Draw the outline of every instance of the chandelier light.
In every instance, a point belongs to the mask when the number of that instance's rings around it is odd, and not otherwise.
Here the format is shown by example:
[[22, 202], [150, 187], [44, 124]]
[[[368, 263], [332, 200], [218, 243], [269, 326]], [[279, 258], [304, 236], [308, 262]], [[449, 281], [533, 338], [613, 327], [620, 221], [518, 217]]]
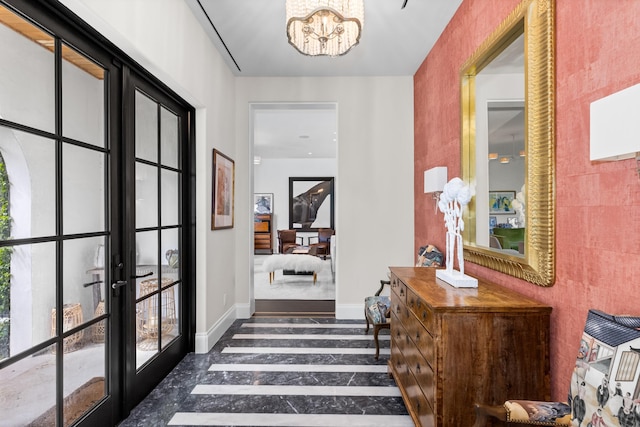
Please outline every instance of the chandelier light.
[[364, 20], [364, 0], [286, 0], [286, 7], [287, 35], [289, 43], [297, 49], [300, 53], [311, 56], [340, 56], [346, 54], [351, 48], [359, 43]]

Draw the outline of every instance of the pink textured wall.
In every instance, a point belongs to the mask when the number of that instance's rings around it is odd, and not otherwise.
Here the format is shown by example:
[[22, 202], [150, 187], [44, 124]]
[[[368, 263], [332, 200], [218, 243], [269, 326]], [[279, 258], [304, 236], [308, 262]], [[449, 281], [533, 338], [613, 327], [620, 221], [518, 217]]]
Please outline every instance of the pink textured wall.
[[[465, 272], [504, 285], [552, 306], [551, 365], [552, 399], [565, 401], [579, 341], [587, 310], [594, 307], [611, 313], [640, 313], [640, 269], [640, 182], [634, 160], [592, 164], [589, 159], [589, 106], [592, 101], [640, 82], [640, 0], [558, 0], [556, 5], [556, 282], [551, 288], [542, 288], [471, 263], [465, 263]], [[460, 109], [459, 72], [463, 63], [517, 4], [519, 0], [465, 0], [414, 78], [415, 90], [415, 209], [416, 248], [428, 242], [444, 248], [445, 238], [441, 212], [436, 217], [432, 199], [423, 193], [423, 171], [435, 166], [448, 166], [450, 178], [460, 175]]]

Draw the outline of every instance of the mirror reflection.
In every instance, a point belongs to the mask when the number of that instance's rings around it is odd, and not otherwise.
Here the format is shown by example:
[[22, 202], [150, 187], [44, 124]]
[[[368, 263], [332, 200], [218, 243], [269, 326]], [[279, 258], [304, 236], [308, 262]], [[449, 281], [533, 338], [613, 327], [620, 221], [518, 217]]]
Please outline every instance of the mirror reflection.
[[476, 92], [475, 102], [476, 120], [476, 231], [475, 241], [477, 245], [518, 256], [524, 255], [525, 251], [524, 212], [516, 202], [518, 193], [522, 201], [524, 193], [526, 148], [525, 143], [525, 117], [524, 100], [525, 96], [524, 77], [524, 34], [521, 34], [475, 76]]
[[461, 69], [462, 145], [461, 174], [473, 191], [474, 197], [464, 214], [465, 228], [463, 232], [465, 260], [544, 286], [551, 286], [555, 279], [554, 259], [555, 221], [554, 197], [555, 140], [554, 125], [554, 41], [553, 2], [534, 0], [522, 0], [519, 4], [466, 62]]

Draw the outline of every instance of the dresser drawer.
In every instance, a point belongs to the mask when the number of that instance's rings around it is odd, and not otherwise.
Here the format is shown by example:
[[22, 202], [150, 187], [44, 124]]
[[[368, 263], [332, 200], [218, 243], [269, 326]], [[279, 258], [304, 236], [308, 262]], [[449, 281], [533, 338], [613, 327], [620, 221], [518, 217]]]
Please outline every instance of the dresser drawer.
[[409, 350], [408, 352], [404, 353], [405, 357], [405, 361], [416, 380], [417, 384], [422, 390], [422, 392], [432, 408], [435, 408], [435, 381], [434, 372], [429, 363], [425, 359], [420, 352], [414, 349], [413, 351]]
[[406, 295], [407, 289], [405, 284], [401, 281], [394, 275], [392, 275], [390, 280], [390, 284], [392, 291], [398, 299], [399, 303], [406, 304]]
[[[428, 331], [418, 322], [415, 320], [407, 323], [406, 330], [407, 334], [411, 339], [416, 347], [434, 370], [435, 368], [434, 364], [435, 362], [435, 356], [436, 346], [435, 341]], [[411, 314], [412, 318], [415, 315]]]
[[408, 398], [406, 403], [411, 407], [410, 411], [412, 411], [417, 419], [421, 427], [431, 427], [436, 426], [435, 415], [431, 405], [430, 405], [413, 375], [409, 375], [405, 383], [404, 384], [406, 393]]
[[270, 249], [271, 247], [271, 242], [269, 237], [268, 235], [264, 238], [260, 238], [256, 236], [255, 240], [254, 241], [254, 247], [258, 249]]
[[405, 360], [404, 356], [397, 345], [395, 345], [392, 337], [391, 353], [390, 357], [389, 364], [392, 368], [395, 375], [395, 380], [397, 384], [404, 384], [407, 380], [411, 373], [407, 364]]
[[401, 353], [405, 352], [407, 348], [409, 348], [413, 345], [407, 333], [402, 321], [398, 317], [395, 312], [392, 312], [390, 326], [391, 344], [391, 348], [396, 347]]
[[408, 338], [405, 329], [392, 312], [391, 321], [390, 336], [391, 341], [390, 346], [391, 347], [389, 364], [400, 378], [396, 378], [396, 382], [403, 382], [403, 380], [409, 372], [403, 353], [406, 350]]
[[398, 322], [402, 324], [406, 327], [409, 322], [409, 319], [411, 315], [407, 306], [400, 302], [398, 300], [394, 295], [391, 300], [391, 311], [395, 316]]
[[435, 316], [432, 310], [424, 301], [411, 290], [407, 290], [407, 305], [409, 309], [418, 319], [418, 321], [422, 323], [432, 336], [436, 336], [437, 334], [435, 323]]

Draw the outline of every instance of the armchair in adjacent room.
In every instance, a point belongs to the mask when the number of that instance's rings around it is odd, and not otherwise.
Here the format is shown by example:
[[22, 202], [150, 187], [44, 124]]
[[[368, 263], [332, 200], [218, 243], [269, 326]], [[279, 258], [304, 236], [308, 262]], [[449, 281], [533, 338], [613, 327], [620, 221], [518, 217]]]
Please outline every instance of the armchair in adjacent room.
[[[640, 418], [640, 318], [624, 315], [611, 315], [598, 310], [591, 309], [588, 313], [569, 387], [567, 402], [553, 402], [522, 400], [509, 400], [500, 405], [476, 404], [476, 422], [473, 427], [484, 427], [489, 418], [495, 418], [504, 422], [550, 426], [615, 427], [637, 426]], [[487, 377], [487, 382], [493, 381]]]
[[[298, 237], [296, 230], [277, 230], [278, 238], [278, 247], [279, 253], [284, 254], [288, 249], [296, 247], [302, 245], [303, 241], [303, 237]], [[297, 242], [300, 241], [300, 243]]]
[[[320, 257], [324, 259], [331, 255], [330, 245], [332, 237], [335, 233], [333, 229], [318, 229], [318, 235], [309, 237], [310, 254]], [[312, 239], [316, 241], [312, 244]]]
[[380, 287], [376, 293], [372, 296], [365, 298], [365, 310], [364, 310], [366, 322], [366, 333], [368, 334], [370, 324], [373, 325], [374, 340], [376, 348], [375, 359], [377, 360], [379, 356], [379, 345], [378, 336], [381, 329], [390, 329], [390, 306], [391, 304], [389, 296], [380, 295], [383, 290], [385, 285], [390, 285], [390, 281], [386, 280], [380, 280]]

